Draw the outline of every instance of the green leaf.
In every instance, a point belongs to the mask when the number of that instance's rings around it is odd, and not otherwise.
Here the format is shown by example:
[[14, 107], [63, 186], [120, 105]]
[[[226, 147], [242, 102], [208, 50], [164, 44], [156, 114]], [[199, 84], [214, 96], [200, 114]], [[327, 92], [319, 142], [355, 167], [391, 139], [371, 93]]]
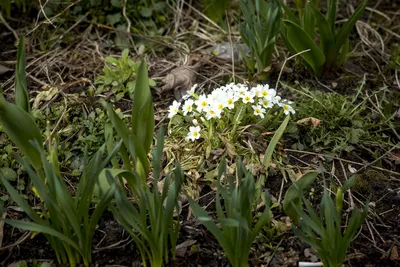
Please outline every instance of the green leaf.
[[311, 6], [311, 10], [317, 22], [318, 28], [319, 28], [320, 38], [320, 46], [325, 56], [325, 65], [331, 66], [335, 64], [336, 56], [334, 32], [332, 32], [331, 28], [328, 22], [323, 14], [313, 6]]
[[153, 9], [151, 8], [146, 7], [142, 7], [140, 11], [141, 16], [147, 18], [151, 17], [153, 13]]
[[121, 13], [119, 11], [118, 13], [112, 14], [107, 15], [107, 20], [108, 24], [110, 24], [112, 26], [116, 24], [121, 21], [122, 17]]
[[17, 52], [17, 59], [15, 79], [15, 99], [16, 105], [24, 110], [29, 113], [30, 112], [29, 97], [27, 89], [26, 72], [25, 48], [25, 44], [24, 37], [20, 36]]
[[37, 142], [42, 148], [42, 139], [41, 134], [32, 117], [32, 116], [23, 109], [17, 106], [6, 101], [4, 97], [0, 93], [0, 123], [2, 124], [3, 130], [8, 136], [18, 147], [21, 152], [26, 156], [27, 156], [31, 163], [37, 170], [41, 168], [41, 163], [40, 154], [34, 147], [30, 142]]
[[220, 219], [217, 220], [224, 226], [231, 227], [239, 227], [239, 221], [231, 218], [222, 218]]
[[154, 131], [154, 113], [153, 109], [152, 98], [149, 85], [148, 74], [146, 63], [142, 61], [139, 67], [136, 79], [134, 99], [133, 98], [132, 117], [132, 131], [137, 138], [138, 138], [138, 142], [142, 145], [147, 154], [149, 150], [153, 139]]
[[303, 22], [303, 27], [302, 27], [307, 34], [308, 34], [310, 38], [314, 40], [315, 38], [316, 33], [315, 28], [315, 19], [312, 10], [313, 5], [308, 1], [307, 1], [305, 6]]
[[114, 183], [114, 179], [110, 180], [109, 181], [108, 177], [107, 173], [109, 173], [113, 178], [119, 176], [123, 177], [128, 180], [132, 180], [134, 179], [134, 175], [129, 171], [122, 169], [114, 169], [104, 168], [99, 175], [98, 183], [96, 183], [93, 192], [94, 196], [99, 197], [100, 197], [108, 192]]
[[12, 169], [7, 167], [2, 167], [4, 168], [0, 168], [0, 176], [2, 176], [9, 181], [15, 181], [17, 177], [17, 173]]
[[284, 20], [284, 23], [287, 30], [287, 39], [297, 54], [303, 51], [310, 50], [310, 51], [301, 54], [301, 57], [308, 63], [315, 75], [319, 76], [321, 72], [321, 68], [325, 62], [325, 57], [322, 51], [302, 28], [296, 24], [288, 20]]
[[351, 177], [343, 184], [342, 188], [343, 192], [344, 192], [351, 188], [355, 183], [357, 178], [355, 177], [357, 176], [353, 176]]
[[301, 198], [303, 194], [303, 190], [311, 185], [318, 176], [318, 172], [308, 172], [301, 177], [289, 187], [290, 188], [286, 191], [283, 203], [283, 209], [286, 215], [289, 216], [297, 225], [299, 222], [299, 218], [300, 218], [293, 205], [298, 206], [296, 207], [301, 208]]
[[298, 25], [300, 24], [300, 22], [299, 20], [291, 10], [291, 9], [282, 2], [282, 0], [278, 0], [277, 2], [280, 7], [284, 10], [286, 19], [287, 19]]
[[328, 0], [328, 4], [327, 21], [328, 23], [332, 33], [336, 32], [335, 31], [335, 27], [337, 11], [337, 0]]
[[1, 219], [3, 220], [8, 224], [14, 227], [29, 231], [36, 232], [37, 232], [50, 235], [55, 237], [67, 243], [72, 246], [75, 250], [81, 254], [81, 250], [77, 244], [72, 240], [68, 237], [55, 230], [48, 226], [32, 222], [16, 220], [6, 219]]
[[342, 47], [341, 52], [339, 58], [336, 63], [336, 66], [341, 66], [346, 59], [348, 54], [350, 50], [350, 45], [349, 36], [345, 41], [344, 45]]
[[121, 0], [111, 0], [110, 2], [112, 6], [117, 8], [121, 8]]
[[288, 124], [290, 117], [290, 115], [288, 115], [277, 130], [271, 140], [266, 150], [264, 157], [264, 163], [263, 161], [264, 166], [268, 169], [271, 161], [274, 150], [276, 146], [283, 134]]
[[19, 207], [21, 207], [24, 212], [33, 220], [37, 222], [45, 223], [39, 216], [31, 207], [27, 202], [11, 185], [4, 177], [0, 175], [0, 178], [4, 186], [7, 190], [13, 200], [17, 203]]
[[339, 30], [336, 35], [336, 49], [337, 53], [338, 53], [348, 37], [355, 24], [361, 16], [368, 2], [368, 0], [364, 0], [358, 7], [352, 15], [347, 21]]

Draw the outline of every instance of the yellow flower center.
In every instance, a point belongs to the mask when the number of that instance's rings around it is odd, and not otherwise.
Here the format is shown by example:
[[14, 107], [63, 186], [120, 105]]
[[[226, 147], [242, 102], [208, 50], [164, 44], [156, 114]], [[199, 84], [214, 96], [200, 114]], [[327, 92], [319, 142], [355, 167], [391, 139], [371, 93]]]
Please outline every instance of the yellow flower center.
[[221, 104], [220, 105], [219, 103], [218, 108], [220, 111], [223, 107], [223, 105]]
[[246, 101], [250, 101], [250, 97], [248, 96], [246, 96], [245, 99]]
[[231, 99], [229, 99], [228, 102], [228, 104], [233, 104], [233, 100]]
[[288, 105], [284, 105], [284, 109], [287, 110], [289, 109], [289, 106]]
[[198, 135], [198, 132], [194, 132], [193, 135], [195, 137], [199, 136]]
[[215, 111], [211, 110], [210, 109], [210, 114], [214, 115], [215, 113]]
[[191, 106], [187, 106], [187, 110], [189, 111], [193, 108]]
[[202, 107], [206, 107], [207, 106], [207, 102], [205, 101], [204, 100], [201, 104]]
[[268, 91], [263, 91], [262, 94], [264, 97], [267, 96], [268, 96]]

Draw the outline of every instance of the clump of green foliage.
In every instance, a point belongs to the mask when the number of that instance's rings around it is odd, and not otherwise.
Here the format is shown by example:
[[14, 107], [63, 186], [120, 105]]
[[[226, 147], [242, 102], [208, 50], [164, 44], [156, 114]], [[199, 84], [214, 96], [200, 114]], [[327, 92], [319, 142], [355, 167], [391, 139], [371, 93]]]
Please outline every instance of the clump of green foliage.
[[15, 190], [6, 177], [0, 176], [1, 181], [13, 199], [34, 222], [5, 219], [5, 222], [15, 227], [21, 228], [26, 230], [45, 234], [45, 235], [56, 254], [57, 259], [60, 264], [69, 264], [74, 267], [82, 261], [87, 267], [91, 261], [92, 253], [91, 243], [95, 228], [103, 212], [107, 207], [113, 196], [115, 187], [110, 188], [99, 201], [94, 210], [90, 213], [94, 188], [101, 170], [105, 167], [117, 149], [109, 153], [108, 159], [103, 159], [105, 149], [104, 145], [89, 162], [87, 153], [85, 153], [84, 161], [85, 169], [81, 178], [74, 199], [60, 174], [60, 167], [56, 150], [56, 145], [49, 147], [49, 153], [45, 153], [41, 134], [32, 117], [28, 112], [19, 106], [8, 102], [0, 94], [0, 122], [4, 131], [17, 146], [24, 155], [24, 159], [15, 154], [14, 156], [27, 172], [34, 186], [36, 195], [40, 198], [43, 203], [40, 214], [33, 210], [25, 199]]
[[[277, 0], [285, 14], [284, 25], [282, 32], [282, 36], [289, 50], [293, 53], [305, 52], [301, 54], [307, 68], [315, 75], [318, 76], [340, 66], [346, 58], [350, 50], [349, 36], [355, 24], [362, 14], [367, 4], [368, 0], [363, 0], [350, 18], [339, 28], [336, 26], [337, 8], [338, 0], [329, 0], [328, 5], [327, 14], [323, 15], [319, 9], [317, 0], [307, 1], [295, 1], [298, 9], [298, 18], [281, 0]], [[316, 28], [318, 28], [319, 35], [317, 36]], [[319, 39], [319, 45], [315, 42]], [[303, 51], [310, 50], [307, 52]]]
[[15, 1], [9, 0], [1, 0], [0, 3], [0, 11], [4, 11], [7, 16], [10, 16], [13, 4], [17, 7], [16, 8], [20, 10], [24, 13], [29, 9], [31, 5], [31, 1], [19, 0], [13, 0]]
[[[270, 224], [272, 217], [272, 213], [270, 209], [270, 199], [268, 193], [265, 192], [262, 196], [265, 206], [265, 208], [261, 215], [257, 218], [255, 214], [256, 205], [254, 204], [260, 196], [256, 194], [256, 187], [254, 182], [254, 178], [249, 171], [248, 172], [239, 159], [236, 177], [227, 177], [226, 166], [225, 160], [220, 163], [217, 183], [216, 204], [217, 215], [216, 222], [193, 200], [189, 198], [189, 202], [195, 215], [202, 222], [218, 241], [224, 251], [232, 266], [237, 267], [241, 267], [248, 266], [249, 256], [253, 242], [262, 229]], [[220, 181], [224, 179], [228, 180], [228, 183], [223, 185]]]
[[[170, 260], [169, 248], [172, 248], [172, 258], [175, 259], [175, 249], [180, 227], [179, 219], [174, 220], [175, 211], [179, 210], [178, 199], [183, 180], [183, 174], [178, 163], [173, 174], [169, 173], [163, 181], [162, 191], [158, 193], [158, 186], [161, 177], [162, 157], [164, 142], [164, 131], [160, 129], [157, 140], [157, 145], [153, 152], [152, 163], [153, 161], [152, 175], [154, 179], [151, 188], [146, 184], [150, 170], [150, 159], [146, 156], [150, 150], [154, 134], [154, 114], [146, 66], [143, 62], [139, 67], [136, 83], [137, 91], [135, 95], [130, 123], [125, 123], [108, 103], [103, 102], [111, 122], [109, 126], [113, 128], [106, 131], [107, 147], [112, 148], [115, 142], [122, 141], [123, 145], [119, 150], [125, 168], [120, 170], [117, 158], [112, 158], [113, 169], [105, 170], [108, 179], [102, 184], [108, 188], [113, 182], [113, 177], [118, 176], [123, 187], [119, 187], [115, 195], [116, 205], [112, 205], [111, 209], [114, 215], [132, 237], [140, 252], [144, 266], [149, 260], [150, 266], [161, 267]], [[122, 179], [126, 180], [136, 202], [134, 206], [126, 196]], [[115, 129], [116, 135], [112, 135]]]
[[[389, 149], [397, 143], [397, 139], [393, 134], [392, 127], [396, 128], [399, 124], [396, 119], [396, 113], [399, 107], [400, 95], [395, 92], [390, 91], [387, 87], [383, 87], [374, 91], [367, 97], [364, 90], [365, 80], [362, 80], [361, 84], [353, 94], [352, 96], [339, 94], [334, 92], [325, 92], [310, 90], [304, 87], [300, 90], [287, 86], [297, 95], [297, 111], [295, 120], [300, 120], [306, 118], [314, 118], [320, 121], [319, 125], [315, 127], [308, 125], [299, 125], [292, 127], [293, 136], [299, 140], [293, 147], [302, 150], [306, 147], [312, 149], [317, 152], [326, 151], [335, 153], [350, 152], [361, 147], [369, 146], [373, 147], [381, 147], [385, 149]], [[369, 99], [375, 96], [379, 96], [379, 106], [383, 115], [388, 119], [385, 120], [381, 119], [377, 111], [372, 110]], [[373, 144], [380, 144], [376, 146]]]
[[343, 186], [338, 188], [335, 197], [335, 201], [333, 201], [325, 186], [324, 193], [320, 204], [320, 208], [319, 212], [315, 211], [310, 203], [304, 196], [304, 191], [317, 177], [319, 173], [311, 172], [304, 175], [291, 186], [286, 193], [283, 205], [285, 213], [293, 220], [292, 228], [297, 237], [301, 240], [314, 248], [323, 262], [323, 266], [332, 267], [341, 267], [345, 259], [346, 253], [351, 243], [368, 214], [368, 204], [364, 205], [363, 212], [356, 208], [352, 211], [345, 226], [342, 226], [342, 213], [344, 192], [354, 183], [354, 179], [349, 179]]
[[250, 77], [257, 73], [259, 80], [264, 80], [268, 77], [268, 72], [271, 68], [271, 62], [274, 49], [281, 22], [281, 16], [279, 8], [275, 1], [255, 0], [241, 0], [241, 7], [244, 17], [244, 22], [241, 23], [239, 29], [241, 36], [243, 40], [250, 50], [249, 56], [239, 45], [239, 47]]
[[216, 22], [221, 22], [226, 12], [229, 8], [232, 3], [232, 0], [217, 0], [219, 1], [211, 0], [203, 0], [203, 5], [204, 13], [212, 20]]
[[[117, 101], [124, 97], [126, 93], [132, 96], [135, 90], [135, 82], [138, 69], [139, 65], [138, 63], [129, 58], [129, 50], [124, 48], [121, 58], [117, 59], [113, 57], [105, 57], [105, 66], [103, 70], [104, 73], [105, 74], [97, 77], [95, 83], [97, 86], [96, 90], [96, 94], [99, 94], [103, 92], [109, 92], [116, 96]], [[152, 79], [149, 79], [149, 85], [153, 88], [156, 84]]]
[[178, 199], [180, 193], [183, 180], [183, 174], [178, 163], [173, 173], [168, 173], [164, 180], [161, 192], [158, 192], [158, 183], [160, 182], [162, 165], [162, 156], [164, 141], [164, 131], [161, 130], [158, 135], [157, 142], [157, 146], [154, 150], [152, 159], [153, 163], [153, 177], [152, 190], [150, 187], [141, 185], [142, 176], [141, 178], [137, 172], [132, 175], [121, 174], [127, 179], [129, 184], [135, 186], [132, 189], [133, 196], [137, 200], [134, 206], [126, 196], [125, 192], [121, 189], [116, 193], [116, 205], [111, 207], [111, 209], [115, 217], [123, 226], [133, 239], [137, 246], [140, 252], [144, 266], [146, 266], [149, 260], [150, 266], [161, 267], [170, 260], [169, 249], [171, 248], [172, 259], [175, 260], [175, 249], [177, 242], [180, 225], [179, 218], [174, 219], [175, 213], [180, 210]]

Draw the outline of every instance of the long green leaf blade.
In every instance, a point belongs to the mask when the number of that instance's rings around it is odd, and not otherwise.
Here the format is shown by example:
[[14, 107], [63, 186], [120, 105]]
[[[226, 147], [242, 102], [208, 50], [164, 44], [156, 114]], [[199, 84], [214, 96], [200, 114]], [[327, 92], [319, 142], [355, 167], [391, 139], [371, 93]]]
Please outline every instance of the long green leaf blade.
[[287, 30], [287, 38], [293, 49], [298, 53], [308, 50], [311, 50], [300, 55], [310, 66], [315, 75], [319, 76], [321, 72], [321, 68], [325, 62], [325, 56], [321, 50], [310, 37], [301, 27], [294, 23], [287, 20], [283, 20]]
[[345, 42], [354, 26], [361, 16], [368, 2], [368, 0], [364, 0], [358, 7], [352, 15], [347, 21], [339, 30], [336, 35], [336, 49], [338, 53]]
[[145, 151], [148, 152], [150, 148], [153, 139], [154, 131], [154, 113], [153, 109], [152, 98], [149, 85], [148, 72], [146, 64], [143, 60], [139, 67], [135, 87], [135, 92], [133, 101], [132, 114], [132, 131], [136, 137], [137, 136]]
[[266, 150], [264, 157], [264, 164], [265, 168], [269, 169], [270, 162], [272, 158], [273, 153], [276, 146], [283, 134], [288, 124], [290, 117], [289, 115], [288, 115], [277, 130], [271, 140]]
[[30, 112], [29, 97], [27, 89], [26, 72], [25, 45], [24, 36], [20, 36], [17, 52], [17, 59], [15, 79], [15, 99], [16, 105], [24, 110], [29, 113]]
[[4, 96], [0, 94], [0, 123], [2, 124], [3, 130], [9, 137], [18, 147], [21, 152], [26, 156], [27, 156], [30, 162], [38, 171], [41, 167], [41, 159], [40, 154], [37, 149], [33, 146], [31, 142], [37, 142], [41, 148], [43, 143], [42, 139], [41, 134], [33, 119], [31, 115], [21, 108], [16, 105], [12, 104], [5, 100]]

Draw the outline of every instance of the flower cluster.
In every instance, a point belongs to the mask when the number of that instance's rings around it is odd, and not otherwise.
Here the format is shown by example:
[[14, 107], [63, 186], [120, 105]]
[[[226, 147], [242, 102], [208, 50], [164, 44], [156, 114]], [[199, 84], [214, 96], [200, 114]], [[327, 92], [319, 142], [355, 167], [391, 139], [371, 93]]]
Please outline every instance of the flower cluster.
[[[283, 100], [277, 95], [275, 90], [266, 85], [260, 85], [250, 88], [245, 84], [236, 84], [232, 83], [225, 86], [220, 87], [214, 90], [208, 95], [203, 94], [199, 95], [195, 94], [196, 85], [191, 88], [183, 98], [183, 104], [175, 100], [169, 108], [169, 112], [168, 116], [170, 119], [177, 114], [182, 114], [185, 116], [192, 115], [209, 120], [213, 118], [218, 118], [220, 119], [224, 112], [228, 112], [236, 107], [238, 103], [250, 105], [255, 116], [258, 116], [263, 119], [267, 111], [276, 106], [281, 107], [285, 115], [290, 113], [294, 114], [295, 112], [292, 106], [291, 107], [292, 102]], [[190, 127], [187, 139], [194, 141], [200, 137], [200, 126]]]

